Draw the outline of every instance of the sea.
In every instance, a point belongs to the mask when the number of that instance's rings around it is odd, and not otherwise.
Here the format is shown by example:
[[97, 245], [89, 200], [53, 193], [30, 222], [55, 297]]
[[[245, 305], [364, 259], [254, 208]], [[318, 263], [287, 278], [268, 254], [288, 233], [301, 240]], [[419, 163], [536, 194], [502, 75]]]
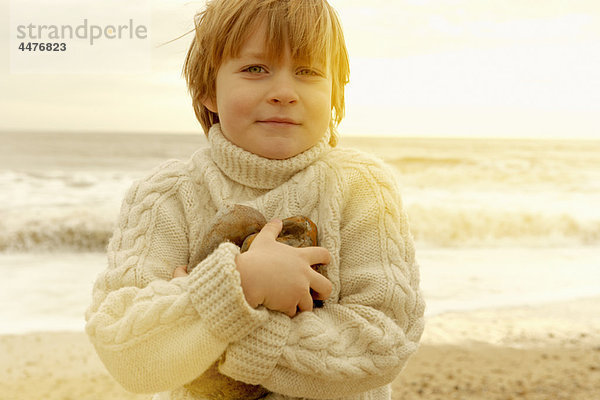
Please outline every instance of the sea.
[[[375, 154], [394, 168], [416, 245], [428, 317], [445, 313], [519, 306], [528, 306], [600, 295], [600, 140], [464, 139], [379, 137], [342, 137], [340, 146], [352, 147]], [[123, 196], [131, 183], [168, 158], [187, 159], [197, 148], [208, 145], [202, 134], [179, 134], [60, 132], [2, 132], [0, 138], [0, 334], [16, 334], [38, 331], [83, 331], [84, 312], [90, 302], [93, 281], [106, 266], [105, 249], [115, 224]]]

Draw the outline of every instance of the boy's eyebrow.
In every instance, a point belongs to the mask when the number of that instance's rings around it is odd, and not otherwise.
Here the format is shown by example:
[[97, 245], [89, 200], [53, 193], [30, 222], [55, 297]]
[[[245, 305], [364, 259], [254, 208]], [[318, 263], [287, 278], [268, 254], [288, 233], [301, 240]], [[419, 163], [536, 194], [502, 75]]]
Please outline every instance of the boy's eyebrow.
[[254, 51], [247, 51], [245, 52], [240, 52], [240, 53], [237, 58], [249, 58], [260, 59], [264, 59], [268, 58], [266, 54], [264, 52]]
[[[265, 60], [269, 59], [269, 56], [264, 52], [258, 51], [254, 51], [250, 50], [252, 51], [241, 52], [237, 57], [234, 57], [239, 60], [240, 59], [252, 59]], [[312, 60], [311, 64], [319, 65], [324, 66], [325, 64], [316, 60]], [[301, 58], [302, 62], [306, 62], [309, 63], [309, 58], [305, 57], [306, 58]]]

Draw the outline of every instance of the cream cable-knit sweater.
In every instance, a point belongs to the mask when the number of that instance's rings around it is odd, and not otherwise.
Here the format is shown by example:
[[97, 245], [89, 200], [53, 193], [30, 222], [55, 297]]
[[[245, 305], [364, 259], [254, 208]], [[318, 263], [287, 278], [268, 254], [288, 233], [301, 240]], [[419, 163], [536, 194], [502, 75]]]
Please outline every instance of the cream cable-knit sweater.
[[[395, 181], [383, 163], [356, 150], [330, 148], [328, 134], [313, 148], [288, 160], [269, 160], [246, 151], [227, 141], [216, 124], [209, 132], [210, 147], [199, 149], [188, 162], [168, 161], [131, 187], [124, 199], [118, 223], [108, 247], [108, 268], [98, 277], [93, 290], [93, 301], [86, 314], [86, 330], [106, 368], [126, 389], [136, 392], [170, 391], [170, 399], [195, 399], [182, 385], [195, 379], [220, 357], [220, 372], [243, 382], [262, 385], [273, 393], [267, 399], [390, 399], [389, 385], [415, 351], [423, 329], [424, 304], [419, 288], [419, 273], [414, 257], [414, 247]], [[313, 219], [319, 228], [319, 244], [331, 251], [332, 259], [325, 272], [333, 284], [333, 292], [324, 307], [292, 317], [260, 307], [254, 310], [245, 301], [234, 259], [240, 248], [230, 243], [222, 244], [204, 260], [195, 260], [208, 223], [218, 210], [233, 202], [248, 205], [260, 210], [267, 219], [303, 215]], [[189, 276], [172, 279], [173, 269], [191, 262], [199, 263]]]

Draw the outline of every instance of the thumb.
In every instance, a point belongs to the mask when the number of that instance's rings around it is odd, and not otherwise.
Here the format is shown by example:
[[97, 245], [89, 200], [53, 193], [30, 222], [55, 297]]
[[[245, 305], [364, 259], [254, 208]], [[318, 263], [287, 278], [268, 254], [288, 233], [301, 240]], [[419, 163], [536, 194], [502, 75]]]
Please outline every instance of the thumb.
[[282, 221], [279, 219], [273, 219], [265, 225], [257, 235], [254, 241], [262, 241], [266, 239], [269, 240], [275, 240], [281, 232], [283, 225]]
[[187, 269], [187, 265], [183, 266], [180, 266], [175, 269], [173, 273], [173, 276], [174, 278], [187, 276], [188, 274]]

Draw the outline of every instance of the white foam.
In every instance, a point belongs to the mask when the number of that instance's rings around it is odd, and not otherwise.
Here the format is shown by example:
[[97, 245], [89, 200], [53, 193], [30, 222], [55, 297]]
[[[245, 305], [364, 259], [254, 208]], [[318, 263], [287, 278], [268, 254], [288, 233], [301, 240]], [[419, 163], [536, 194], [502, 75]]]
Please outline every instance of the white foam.
[[427, 303], [427, 315], [433, 315], [455, 311], [464, 311], [512, 306], [533, 305], [600, 295], [600, 247], [562, 248], [543, 248], [511, 247], [504, 248], [454, 249], [424, 249], [416, 253], [421, 269], [422, 285]]
[[[422, 289], [427, 303], [426, 315], [430, 317], [444, 313], [501, 308], [511, 306], [528, 306], [600, 295], [600, 265], [597, 248], [532, 249], [528, 248], [482, 249], [444, 249], [418, 248], [417, 257], [421, 270]], [[84, 325], [84, 313], [90, 303], [92, 287], [97, 275], [106, 267], [106, 256], [102, 253], [67, 253], [23, 254], [0, 254], [0, 305], [0, 334], [37, 331], [82, 330]]]

